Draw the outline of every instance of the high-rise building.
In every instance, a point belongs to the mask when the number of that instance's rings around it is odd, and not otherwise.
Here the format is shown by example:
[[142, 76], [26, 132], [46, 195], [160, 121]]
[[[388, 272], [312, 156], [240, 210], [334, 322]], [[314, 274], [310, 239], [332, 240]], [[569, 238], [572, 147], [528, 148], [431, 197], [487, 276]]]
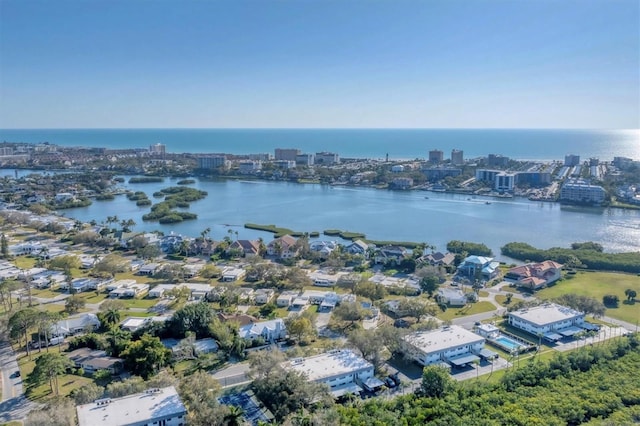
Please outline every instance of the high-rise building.
[[339, 163], [339, 155], [336, 153], [324, 152], [320, 152], [315, 154], [315, 164], [325, 165], [326, 166], [334, 165]]
[[463, 165], [464, 163], [463, 151], [461, 150], [453, 149], [451, 153], [451, 163], [454, 165]]
[[166, 147], [164, 144], [156, 143], [157, 144], [150, 145], [149, 148], [149, 152], [151, 155], [160, 156], [164, 156], [166, 152]]
[[198, 168], [203, 169], [216, 169], [220, 167], [227, 167], [227, 161], [225, 156], [218, 155], [216, 156], [208, 156], [198, 157]]
[[296, 157], [300, 154], [301, 154], [301, 150], [297, 149], [290, 149], [276, 148], [275, 151], [275, 160], [277, 160], [296, 161]]
[[565, 155], [564, 164], [564, 166], [570, 166], [568, 167], [576, 166], [580, 165], [580, 155], [569, 154]]
[[434, 163], [442, 163], [444, 158], [443, 151], [439, 150], [432, 150], [428, 152], [430, 153], [428, 158], [429, 162]]

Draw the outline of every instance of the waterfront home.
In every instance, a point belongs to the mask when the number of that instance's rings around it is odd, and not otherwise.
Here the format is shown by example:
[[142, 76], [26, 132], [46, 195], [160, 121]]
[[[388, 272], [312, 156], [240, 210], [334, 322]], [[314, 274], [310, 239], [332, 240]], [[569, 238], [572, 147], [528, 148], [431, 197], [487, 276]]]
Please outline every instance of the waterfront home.
[[50, 328], [50, 338], [61, 336], [64, 337], [87, 331], [94, 331], [100, 327], [101, 323], [95, 314], [90, 313], [87, 313], [76, 316], [67, 318], [56, 322]]
[[226, 253], [229, 254], [235, 252], [243, 253], [242, 254], [243, 257], [254, 257], [259, 255], [260, 249], [260, 245], [259, 241], [255, 240], [237, 240], [232, 242], [226, 250]]
[[65, 354], [74, 364], [75, 368], [82, 368], [87, 373], [91, 375], [98, 371], [104, 370], [109, 371], [112, 375], [119, 374], [122, 370], [123, 364], [123, 360], [119, 358], [107, 356], [106, 352], [102, 350], [94, 350], [84, 347]]
[[267, 342], [273, 342], [286, 338], [287, 332], [283, 319], [277, 317], [277, 319], [252, 323], [239, 327], [239, 336], [244, 339], [250, 341], [258, 338], [262, 338]]
[[187, 411], [174, 386], [150, 389], [140, 393], [134, 394], [119, 398], [111, 398], [99, 399], [91, 403], [80, 405], [76, 407], [78, 422], [78, 426], [94, 426], [103, 424], [116, 425], [150, 425], [177, 426], [186, 424], [186, 417]]
[[562, 264], [549, 260], [538, 263], [531, 263], [510, 269], [505, 275], [505, 279], [510, 279], [515, 281], [516, 286], [525, 288], [531, 290], [538, 290], [551, 284], [561, 278], [561, 274]]
[[508, 323], [512, 326], [529, 333], [537, 337], [544, 337], [545, 340], [552, 341], [556, 341], [565, 337], [569, 337], [586, 329], [591, 328], [585, 322], [585, 313], [570, 308], [552, 303], [547, 303], [534, 307], [526, 308], [508, 313]]
[[286, 259], [293, 258], [298, 255], [299, 250], [296, 245], [297, 240], [293, 237], [289, 235], [285, 235], [281, 237], [273, 240], [267, 246], [267, 254], [281, 259]]
[[295, 358], [280, 364], [286, 371], [294, 371], [303, 374], [309, 382], [326, 384], [329, 388], [333, 396], [337, 398], [348, 393], [358, 393], [363, 390], [362, 385], [374, 376], [374, 366], [368, 361], [359, 356], [353, 351], [346, 349], [337, 349], [325, 353], [304, 358]]
[[482, 256], [471, 255], [464, 259], [464, 260], [458, 267], [458, 274], [473, 278], [481, 278], [485, 280], [489, 280], [495, 278], [499, 275], [499, 262], [495, 261], [491, 258]]
[[387, 245], [382, 247], [381, 247], [376, 250], [374, 259], [375, 263], [384, 264], [392, 262], [398, 265], [404, 258], [410, 254], [410, 251], [405, 248], [400, 246]]
[[433, 252], [435, 253], [426, 254], [419, 259], [433, 266], [448, 266], [452, 265], [455, 260], [455, 255], [452, 253]]
[[450, 325], [435, 330], [414, 332], [402, 338], [402, 347], [406, 356], [412, 359], [421, 365], [425, 366], [434, 364], [447, 363], [454, 366], [462, 366], [471, 363], [480, 359], [478, 355], [484, 349], [485, 339], [482, 337], [457, 325]]
[[337, 243], [334, 241], [314, 241], [309, 244], [309, 250], [317, 255], [320, 259], [326, 259], [337, 247]]
[[345, 251], [350, 254], [355, 255], [361, 255], [366, 257], [368, 252], [369, 245], [361, 240], [358, 239], [349, 244], [345, 247]]

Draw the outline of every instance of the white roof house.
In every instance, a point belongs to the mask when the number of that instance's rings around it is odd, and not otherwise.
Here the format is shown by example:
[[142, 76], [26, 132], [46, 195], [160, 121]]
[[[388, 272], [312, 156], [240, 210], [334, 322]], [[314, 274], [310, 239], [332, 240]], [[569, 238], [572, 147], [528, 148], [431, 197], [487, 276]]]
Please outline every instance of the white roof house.
[[359, 386], [370, 378], [374, 376], [374, 368], [372, 364], [359, 356], [352, 351], [343, 349], [344, 350], [334, 350], [326, 353], [305, 358], [299, 358], [293, 359], [282, 364], [283, 369], [296, 371], [305, 375], [309, 381], [327, 384], [334, 396], [339, 396], [346, 393], [361, 391], [363, 389]]
[[66, 336], [78, 333], [87, 330], [95, 330], [102, 324], [95, 314], [87, 313], [74, 317], [70, 317], [59, 321], [53, 324], [50, 329], [52, 335], [49, 337], [62, 336]]
[[461, 365], [465, 363], [458, 363], [459, 356], [468, 359], [467, 363], [479, 358], [475, 354], [479, 353], [484, 347], [485, 339], [480, 336], [457, 325], [453, 325], [434, 330], [413, 332], [403, 338], [403, 346], [406, 354], [417, 362], [422, 365], [428, 365], [444, 361], [451, 362], [456, 365]]
[[558, 340], [564, 335], [572, 335], [581, 330], [579, 328], [584, 322], [585, 314], [570, 308], [552, 303], [547, 303], [542, 305], [511, 312], [508, 315], [509, 324], [523, 330], [535, 335], [541, 334], [550, 340]]
[[120, 398], [98, 400], [92, 403], [76, 406], [79, 426], [118, 425], [129, 425], [133, 426], [159, 424], [166, 426], [176, 426], [187, 423], [185, 419], [187, 411], [175, 388], [172, 386], [164, 388], [154, 389]]
[[282, 339], [286, 337], [287, 333], [284, 321], [280, 318], [272, 320], [252, 323], [240, 327], [239, 332], [240, 337], [246, 340], [250, 340], [261, 337], [268, 341], [272, 341]]
[[148, 296], [152, 298], [159, 298], [163, 297], [165, 293], [170, 291], [176, 288], [178, 286], [174, 284], [159, 284], [149, 290]]

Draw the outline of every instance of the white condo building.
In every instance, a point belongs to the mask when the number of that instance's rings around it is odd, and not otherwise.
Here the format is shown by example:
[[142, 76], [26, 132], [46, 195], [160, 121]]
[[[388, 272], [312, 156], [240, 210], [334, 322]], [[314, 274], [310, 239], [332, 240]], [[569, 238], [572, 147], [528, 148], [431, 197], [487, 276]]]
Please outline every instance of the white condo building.
[[459, 366], [480, 359], [477, 355], [481, 353], [484, 348], [485, 340], [484, 338], [457, 325], [451, 325], [439, 329], [427, 331], [420, 331], [409, 334], [403, 338], [403, 344], [406, 355], [413, 359], [418, 363], [424, 366], [433, 364], [448, 363]]
[[304, 374], [310, 382], [324, 383], [328, 385], [332, 394], [337, 397], [352, 392], [354, 393], [362, 390], [361, 386], [374, 379], [374, 365], [357, 355], [352, 350], [334, 350], [326, 353], [305, 358], [297, 358], [281, 364], [285, 370], [293, 370]]
[[537, 336], [542, 335], [545, 339], [553, 341], [575, 334], [585, 329], [585, 314], [567, 307], [551, 303], [511, 312], [508, 315], [508, 321], [511, 326], [515, 327]]
[[174, 386], [164, 388], [154, 389], [120, 398], [98, 400], [92, 403], [76, 406], [79, 426], [119, 425], [124, 426], [182, 426], [186, 424], [186, 409]]

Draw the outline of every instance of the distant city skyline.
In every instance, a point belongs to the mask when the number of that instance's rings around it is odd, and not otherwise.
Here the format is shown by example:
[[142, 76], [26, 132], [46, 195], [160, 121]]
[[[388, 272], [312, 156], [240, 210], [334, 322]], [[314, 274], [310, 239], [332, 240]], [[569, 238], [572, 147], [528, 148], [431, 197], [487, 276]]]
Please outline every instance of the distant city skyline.
[[155, 1], [3, 0], [0, 5], [0, 128], [529, 128], [640, 129], [640, 4], [637, 0], [523, 1], [508, 0], [356, 1], [193, 1], [159, 0]]

